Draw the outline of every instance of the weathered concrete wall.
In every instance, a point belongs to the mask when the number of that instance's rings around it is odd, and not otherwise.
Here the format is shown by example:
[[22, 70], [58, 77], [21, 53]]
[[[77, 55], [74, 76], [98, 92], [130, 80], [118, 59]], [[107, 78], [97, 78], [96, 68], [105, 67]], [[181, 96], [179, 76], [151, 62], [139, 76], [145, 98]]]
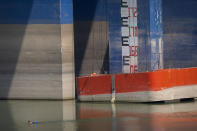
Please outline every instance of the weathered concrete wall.
[[[0, 71], [1, 75], [0, 80], [0, 98], [15, 98], [20, 99], [24, 98], [33, 99], [63, 99], [74, 98], [74, 59], [73, 28], [73, 24], [67, 25], [69, 24], [61, 25], [56, 24], [40, 25], [39, 24], [33, 25], [20, 25], [20, 24], [9, 26], [11, 25], [0, 24], [0, 41], [1, 45], [0, 62]], [[25, 27], [25, 31], [21, 39], [21, 33]]]
[[71, 99], [75, 98], [75, 66], [74, 61], [75, 63], [74, 56], [74, 34], [73, 9], [73, 0], [60, 0], [60, 13], [61, 19], [60, 17], [61, 29], [61, 57], [62, 57], [61, 61], [61, 65], [62, 75], [61, 73], [62, 81], [62, 98], [65, 99]]
[[197, 11], [196, 5], [197, 7], [197, 1], [195, 0], [163, 0], [162, 9], [163, 7], [163, 19], [164, 39], [164, 64], [165, 68], [180, 68], [193, 67], [197, 67], [197, 15], [196, 13]]
[[76, 76], [80, 76], [89, 75], [95, 72], [99, 74], [104, 74], [102, 73], [108, 72], [108, 54], [109, 50], [108, 45], [108, 35], [107, 33], [108, 29], [108, 25], [106, 21], [96, 21], [92, 22], [88, 21], [81, 21], [75, 23], [75, 49], [75, 62]]
[[107, 11], [107, 1], [103, 0], [84, 0], [86, 1], [73, 0], [74, 4], [74, 23], [75, 45], [75, 66], [76, 76], [80, 76], [89, 75], [95, 72], [101, 74], [110, 72], [109, 71], [109, 51], [108, 32]]
[[0, 72], [1, 75], [0, 80], [0, 98], [27, 98], [31, 99], [35, 98], [39, 99], [43, 98], [48, 99], [59, 99], [62, 97], [61, 90], [62, 90], [61, 85], [62, 78], [61, 77], [61, 39], [60, 35], [61, 35], [60, 25], [55, 24], [51, 24], [45, 25], [40, 24], [22, 25], [23, 24], [10, 25], [0, 24], [0, 36], [1, 50], [0, 61], [1, 65]]
[[1, 1], [0, 12], [0, 52], [0, 98], [3, 99], [71, 99], [75, 98], [74, 57], [73, 25], [72, 6], [72, 0], [48, 0], [50, 1], [32, 0], [28, 1], [24, 0], [12, 1], [14, 0], [8, 0], [6, 1]]
[[74, 64], [74, 39], [73, 24], [62, 24], [61, 27], [61, 46], [62, 64], [62, 94], [63, 99], [70, 99], [75, 98], [75, 76], [74, 71], [75, 73]]

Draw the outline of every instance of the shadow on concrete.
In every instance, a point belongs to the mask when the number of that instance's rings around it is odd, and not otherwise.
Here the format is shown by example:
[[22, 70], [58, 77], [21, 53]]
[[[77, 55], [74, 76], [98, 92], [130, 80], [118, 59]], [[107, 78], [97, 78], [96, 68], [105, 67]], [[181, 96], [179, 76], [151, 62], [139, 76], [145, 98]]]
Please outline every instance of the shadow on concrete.
[[103, 0], [87, 0], [83, 1], [75, 0], [73, 1], [74, 7], [74, 26], [75, 48], [75, 73], [77, 77], [80, 76], [89, 75], [94, 72], [101, 74], [100, 73], [108, 72], [109, 68], [109, 60], [108, 53], [109, 55], [108, 38], [108, 33], [107, 12], [107, 2]]
[[31, 15], [31, 11], [33, 3], [33, 0], [27, 0], [29, 1], [21, 0], [1, 0], [0, 9], [0, 89], [0, 98], [5, 99], [7, 99], [9, 91], [12, 85], [12, 81], [14, 77], [18, 60], [20, 53], [24, 36], [25, 35], [26, 25], [28, 23], [30, 15]]
[[[1, 0], [0, 5], [0, 99], [7, 99], [9, 94], [10, 89], [12, 86], [12, 82], [14, 78], [17, 64], [20, 53], [25, 32], [26, 28], [26, 24], [28, 23], [29, 17], [30, 17], [33, 3], [34, 0]], [[1, 118], [0, 126], [1, 130], [11, 131], [15, 130], [19, 130], [14, 128], [9, 125], [14, 125], [13, 117], [11, 111], [10, 106], [11, 105], [6, 102], [1, 100], [0, 103], [0, 114]]]

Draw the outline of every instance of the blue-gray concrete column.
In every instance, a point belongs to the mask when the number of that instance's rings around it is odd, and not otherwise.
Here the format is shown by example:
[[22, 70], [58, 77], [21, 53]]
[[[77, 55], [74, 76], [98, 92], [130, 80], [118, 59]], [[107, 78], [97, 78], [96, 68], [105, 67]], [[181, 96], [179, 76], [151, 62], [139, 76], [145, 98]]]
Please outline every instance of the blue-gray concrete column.
[[108, 14], [109, 32], [109, 65], [110, 73], [114, 74], [118, 73], [122, 73], [122, 52], [121, 29], [121, 5], [121, 1], [119, 0], [108, 0]]
[[151, 70], [154, 70], [163, 69], [163, 37], [162, 20], [162, 0], [151, 0], [149, 1], [150, 7], [149, 5], [150, 13], [150, 35], [151, 53]]
[[71, 99], [75, 98], [75, 76], [74, 71], [75, 73], [74, 66], [74, 35], [73, 16], [73, 1], [71, 0], [60, 0], [60, 13], [61, 35], [61, 57], [62, 75], [62, 98], [65, 99]]

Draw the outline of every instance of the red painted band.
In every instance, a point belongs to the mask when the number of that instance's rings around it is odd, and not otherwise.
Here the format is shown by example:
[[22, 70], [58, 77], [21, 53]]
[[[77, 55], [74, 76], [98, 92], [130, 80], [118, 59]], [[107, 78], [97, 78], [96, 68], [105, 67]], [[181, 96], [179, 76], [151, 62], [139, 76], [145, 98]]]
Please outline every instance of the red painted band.
[[[165, 69], [152, 72], [139, 73], [129, 74], [119, 74], [115, 75], [115, 85], [116, 93], [127, 93], [131, 92], [148, 91], [159, 91], [164, 89], [171, 88], [176, 86], [180, 86], [197, 85], [197, 68], [186, 68], [184, 69]], [[112, 85], [111, 80], [112, 79], [111, 75], [100, 75], [96, 76], [92, 76], [84, 77], [77, 78], [78, 93], [79, 97], [81, 95], [92, 95], [107, 94], [111, 94], [112, 90], [111, 85]]]
[[110, 94], [112, 93], [111, 84], [111, 75], [99, 75], [97, 76], [93, 76], [81, 77], [77, 78], [77, 82], [78, 90], [77, 88], [78, 94], [79, 95], [91, 95], [106, 94]]

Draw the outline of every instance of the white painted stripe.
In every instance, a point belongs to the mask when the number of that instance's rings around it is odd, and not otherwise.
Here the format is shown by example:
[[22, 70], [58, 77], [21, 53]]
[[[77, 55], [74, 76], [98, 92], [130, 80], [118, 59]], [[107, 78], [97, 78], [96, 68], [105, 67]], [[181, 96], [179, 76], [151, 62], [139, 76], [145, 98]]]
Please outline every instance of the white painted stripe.
[[[160, 101], [164, 101], [180, 99], [185, 98], [196, 98], [197, 96], [197, 85], [192, 85], [190, 86], [180, 86], [167, 89], [166, 89], [159, 91], [144, 91], [138, 92], [120, 93], [116, 93], [115, 96], [114, 100], [116, 101], [133, 102], [147, 102]], [[79, 100], [82, 101], [111, 101], [112, 99], [112, 95], [110, 94], [105, 94], [103, 95], [87, 95], [79, 96]]]
[[103, 94], [101, 95], [85, 95], [79, 96], [79, 100], [82, 101], [111, 101], [112, 97], [112, 95], [110, 94]]
[[193, 98], [197, 97], [197, 85], [192, 85], [190, 86], [178, 86], [167, 89], [166, 89], [159, 91], [145, 91], [137, 92], [121, 93], [117, 93], [116, 96], [116, 101], [120, 101], [137, 102], [145, 102], [158, 101], [162, 101], [173, 100], [185, 98]]

